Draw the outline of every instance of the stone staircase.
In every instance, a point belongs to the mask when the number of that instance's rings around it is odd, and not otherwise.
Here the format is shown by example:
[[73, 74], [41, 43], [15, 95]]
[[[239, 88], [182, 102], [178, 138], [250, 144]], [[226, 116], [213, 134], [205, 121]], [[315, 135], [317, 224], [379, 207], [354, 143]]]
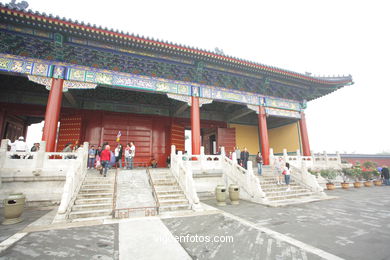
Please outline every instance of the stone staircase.
[[[283, 206], [308, 202], [315, 201], [323, 199], [323, 195], [318, 194], [304, 187], [291, 178], [290, 181], [290, 190], [287, 190], [287, 186], [284, 181], [284, 175], [283, 177], [282, 184], [277, 184], [277, 180], [274, 174], [272, 167], [268, 166], [264, 166], [262, 176], [258, 176], [260, 183], [261, 187], [267, 198], [269, 202], [267, 204], [270, 206]], [[254, 173], [257, 174], [257, 168]]]
[[113, 197], [114, 193], [115, 174], [114, 170], [110, 170], [106, 177], [104, 177], [95, 170], [89, 170], [85, 178], [69, 215], [69, 220], [73, 222], [79, 221], [83, 221], [107, 219], [112, 218]]
[[190, 205], [185, 195], [181, 189], [175, 178], [172, 174], [169, 169], [160, 168], [158, 169], [150, 169], [151, 177], [156, 191], [160, 206], [159, 209], [160, 213], [172, 211], [177, 211], [188, 210], [190, 209]]

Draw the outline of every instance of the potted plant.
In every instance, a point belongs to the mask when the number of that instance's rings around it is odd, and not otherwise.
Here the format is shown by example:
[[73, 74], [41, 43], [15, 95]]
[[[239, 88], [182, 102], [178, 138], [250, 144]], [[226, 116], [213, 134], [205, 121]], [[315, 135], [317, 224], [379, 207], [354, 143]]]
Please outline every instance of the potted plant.
[[326, 186], [328, 190], [332, 190], [335, 189], [334, 181], [337, 175], [336, 171], [332, 169], [323, 169], [320, 171], [320, 175], [327, 180]]
[[367, 161], [363, 163], [363, 169], [362, 171], [363, 177], [365, 180], [364, 185], [367, 187], [371, 187], [373, 184], [372, 180], [374, 175], [373, 176], [373, 171], [376, 167], [376, 165], [375, 163], [370, 161]]
[[359, 165], [355, 165], [352, 169], [351, 167], [350, 175], [355, 178], [355, 182], [353, 183], [355, 188], [359, 188], [362, 187], [362, 181], [361, 183], [362, 175], [362, 170]]
[[342, 169], [342, 173], [343, 183], [342, 181], [341, 185], [343, 189], [348, 189], [350, 185], [350, 183], [346, 181], [349, 179], [349, 176], [352, 176], [352, 169], [350, 168], [344, 168]]

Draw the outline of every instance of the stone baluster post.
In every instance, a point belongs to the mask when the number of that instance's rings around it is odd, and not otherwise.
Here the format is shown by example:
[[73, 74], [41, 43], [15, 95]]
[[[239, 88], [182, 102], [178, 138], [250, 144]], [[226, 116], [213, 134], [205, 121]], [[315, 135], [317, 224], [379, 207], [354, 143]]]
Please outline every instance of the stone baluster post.
[[235, 152], [233, 153], [232, 154], [232, 158], [233, 164], [237, 164], [237, 156]]
[[340, 166], [342, 162], [341, 161], [341, 157], [339, 151], [336, 151], [337, 162]]
[[5, 161], [6, 159], [6, 155], [8, 147], [8, 139], [3, 139], [1, 140], [0, 153], [0, 189], [2, 185], [2, 179], [1, 174], [2, 168], [4, 168]]
[[329, 163], [328, 162], [328, 158], [327, 153], [325, 150], [323, 153], [325, 166], [328, 167]]
[[205, 154], [205, 150], [204, 146], [201, 146], [200, 149], [200, 163], [201, 171], [204, 172], [206, 161]]
[[36, 160], [35, 169], [33, 172], [33, 173], [35, 176], [39, 176], [42, 172], [44, 167], [46, 150], [46, 141], [41, 141], [40, 143], [40, 147], [38, 151], [36, 153]]
[[274, 155], [274, 151], [273, 148], [271, 148], [269, 149], [270, 161], [270, 165], [273, 166], [275, 159]]
[[288, 156], [287, 149], [283, 149], [283, 156], [284, 162], [288, 162]]

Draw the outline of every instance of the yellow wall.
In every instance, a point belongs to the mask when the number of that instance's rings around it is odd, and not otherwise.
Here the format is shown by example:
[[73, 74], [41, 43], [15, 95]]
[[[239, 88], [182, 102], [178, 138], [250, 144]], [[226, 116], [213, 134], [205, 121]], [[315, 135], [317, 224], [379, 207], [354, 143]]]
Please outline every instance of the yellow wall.
[[271, 129], [268, 130], [268, 134], [269, 138], [270, 148], [273, 148], [275, 154], [276, 153], [282, 153], [283, 149], [287, 149], [287, 152], [296, 152], [296, 150], [300, 149], [299, 140], [298, 124], [297, 123], [294, 123], [280, 127]]
[[235, 128], [236, 130], [236, 146], [239, 146], [241, 150], [245, 147], [247, 147], [248, 151], [251, 155], [255, 155], [259, 151], [260, 151], [259, 147], [258, 128], [257, 126], [248, 125], [230, 124], [229, 125], [230, 128]]

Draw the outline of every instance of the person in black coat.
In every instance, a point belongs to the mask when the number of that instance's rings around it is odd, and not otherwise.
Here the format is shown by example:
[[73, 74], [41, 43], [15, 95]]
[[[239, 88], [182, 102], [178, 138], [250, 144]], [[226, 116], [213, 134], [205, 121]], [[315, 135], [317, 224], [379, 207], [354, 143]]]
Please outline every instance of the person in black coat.
[[383, 166], [382, 169], [382, 171], [381, 172], [384, 179], [385, 185], [390, 185], [390, 179], [389, 168], [388, 170], [387, 166]]
[[249, 157], [249, 152], [248, 152], [246, 147], [245, 146], [244, 151], [241, 152], [241, 156], [240, 157], [242, 165], [242, 168], [243, 166], [246, 170], [247, 168], [247, 164]]

